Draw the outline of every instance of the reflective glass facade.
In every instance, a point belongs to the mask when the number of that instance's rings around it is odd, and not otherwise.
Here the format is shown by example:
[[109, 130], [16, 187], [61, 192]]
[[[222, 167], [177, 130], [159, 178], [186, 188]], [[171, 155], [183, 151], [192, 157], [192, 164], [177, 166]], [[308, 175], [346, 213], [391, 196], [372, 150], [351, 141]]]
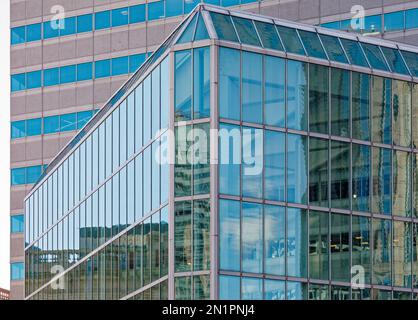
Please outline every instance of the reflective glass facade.
[[[201, 6], [171, 36], [112, 99], [113, 103], [96, 114], [79, 136], [54, 159], [25, 201], [25, 269], [26, 295], [28, 299], [288, 299], [411, 299], [418, 290], [418, 216], [417, 133], [412, 121], [418, 117], [418, 86], [412, 77], [392, 69], [385, 59], [371, 62], [360, 41], [295, 28], [272, 21]], [[63, 288], [54, 290], [51, 270], [56, 265], [63, 266]], [[368, 48], [382, 53], [386, 42]], [[220, 43], [212, 44], [208, 38], [218, 38]], [[326, 42], [317, 42], [321, 36], [329, 37]], [[363, 59], [369, 67], [360, 66]]]

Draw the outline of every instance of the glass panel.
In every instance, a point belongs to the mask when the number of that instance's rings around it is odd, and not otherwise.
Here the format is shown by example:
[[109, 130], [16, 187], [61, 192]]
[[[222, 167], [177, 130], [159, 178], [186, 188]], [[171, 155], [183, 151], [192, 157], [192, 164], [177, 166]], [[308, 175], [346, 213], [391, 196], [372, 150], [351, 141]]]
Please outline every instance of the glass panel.
[[410, 223], [398, 221], [394, 221], [393, 224], [393, 284], [394, 286], [411, 288], [413, 276], [412, 278], [411, 249], [411, 234], [412, 228]]
[[193, 211], [194, 209], [193, 218], [193, 270], [210, 270], [210, 204], [208, 200], [196, 200], [193, 204]]
[[198, 14], [195, 14], [190, 22], [187, 26], [185, 30], [183, 31], [181, 36], [180, 37], [177, 42], [179, 44], [183, 43], [192, 42], [195, 31], [196, 24], [197, 20]]
[[19, 27], [11, 28], [11, 44], [14, 45], [18, 44], [23, 43], [26, 41], [26, 30], [25, 26], [23, 26]]
[[223, 194], [240, 195], [241, 191], [240, 179], [241, 173], [240, 174], [241, 154], [241, 131], [239, 126], [220, 123], [219, 140], [219, 192]]
[[111, 15], [110, 9], [106, 11], [103, 11], [95, 13], [95, 19], [94, 17], [95, 25], [95, 30], [98, 30], [108, 28], [110, 27]]
[[240, 298], [240, 278], [241, 277], [220, 275], [219, 278], [219, 299], [222, 300], [239, 300]]
[[112, 76], [115, 76], [129, 73], [129, 57], [125, 57], [113, 58], [111, 62], [112, 64]]
[[86, 63], [78, 64], [77, 67], [77, 81], [89, 80], [92, 79], [92, 74], [93, 64], [90, 62]]
[[[307, 210], [292, 208], [287, 208], [287, 242], [286, 246], [287, 250], [287, 275], [295, 277], [307, 277], [307, 260], [308, 254], [307, 250], [308, 246], [308, 235]], [[288, 296], [289, 294], [289, 286], [288, 288]]]
[[309, 201], [311, 205], [319, 206], [328, 207], [328, 174], [329, 166], [328, 162], [329, 156], [328, 150], [329, 146], [328, 140], [320, 139], [311, 137], [309, 141]]
[[111, 16], [112, 23], [112, 27], [115, 27], [124, 25], [128, 24], [128, 9], [126, 6], [125, 8], [121, 8], [115, 9], [112, 10], [112, 18]]
[[372, 122], [372, 126], [373, 130], [372, 135], [372, 140], [375, 142], [390, 144], [392, 143], [391, 131], [391, 120], [391, 81], [392, 80], [374, 76], [372, 79], [373, 107]]
[[141, 5], [130, 6], [129, 9], [129, 23], [133, 23], [144, 22], [145, 20], [146, 12], [146, 8], [145, 4], [139, 4]]
[[42, 131], [42, 119], [40, 118], [36, 118], [38, 119], [28, 119], [26, 122], [26, 134], [27, 136], [31, 136], [40, 135]]
[[340, 281], [349, 282], [351, 277], [350, 274], [350, 216], [348, 215], [337, 214], [331, 213], [331, 242], [330, 246], [331, 250], [331, 279], [335, 281]]
[[331, 200], [331, 207], [336, 208], [346, 209], [350, 209], [350, 188], [349, 184], [350, 178], [350, 144], [342, 142], [332, 141], [330, 154], [331, 158], [331, 180], [330, 184]]
[[307, 122], [308, 116], [307, 112], [308, 104], [308, 93], [307, 95], [308, 87], [308, 64], [291, 60], [287, 60], [287, 127], [292, 129], [307, 130]]
[[192, 244], [191, 240], [192, 232], [192, 220], [191, 201], [184, 201], [182, 202], [177, 202], [175, 205], [175, 238], [174, 242], [175, 250], [175, 271], [180, 272], [191, 271], [192, 265]]
[[405, 28], [408, 29], [417, 28], [418, 26], [418, 8], [414, 9], [406, 10], [405, 13]]
[[393, 12], [384, 14], [384, 30], [385, 32], [403, 30], [404, 28], [404, 11], [396, 11], [398, 12]]
[[396, 49], [380, 46], [382, 47], [380, 47], [389, 65], [391, 70], [394, 72], [402, 74], [409, 75], [409, 72], [401, 56], [400, 52]]
[[175, 116], [177, 121], [182, 120], [186, 120], [191, 119], [192, 88], [192, 56], [190, 50], [186, 50], [184, 51], [175, 52]]
[[242, 294], [241, 299], [244, 300], [262, 300], [263, 298], [263, 284], [262, 279], [252, 278], [243, 277], [242, 280]]
[[378, 33], [382, 31], [382, 19], [381, 15], [374, 15], [370, 16], [366, 16], [364, 19], [365, 30], [361, 30], [368, 33]]
[[285, 201], [285, 134], [280, 132], [265, 130], [264, 159], [264, 198], [270, 200], [281, 201]]
[[166, 0], [166, 16], [169, 17], [177, 16], [183, 14], [183, 0]]
[[329, 300], [329, 287], [328, 285], [310, 284], [309, 287], [309, 300]]
[[309, 276], [315, 279], [328, 280], [329, 276], [328, 271], [329, 273], [329, 214], [325, 212], [309, 211]]
[[320, 65], [310, 64], [309, 73], [309, 129], [312, 131], [321, 133], [328, 134], [329, 128], [328, 122], [329, 120], [329, 68]]
[[83, 15], [77, 16], [77, 32], [80, 33], [84, 32], [88, 32], [92, 31], [93, 23], [93, 15], [91, 14], [85, 14], [87, 15]]
[[60, 82], [59, 77], [60, 79], [59, 72], [60, 68], [51, 68], [49, 69], [45, 69], [43, 73], [44, 76], [43, 83], [44, 86], [53, 86], [59, 84]]
[[285, 127], [285, 60], [278, 58], [269, 56], [265, 56], [264, 61], [264, 91], [264, 124], [281, 127]]
[[263, 243], [262, 209], [262, 205], [258, 204], [242, 202], [242, 270], [245, 272], [260, 273], [262, 272], [263, 258]]
[[222, 270], [240, 271], [240, 215], [240, 203], [241, 202], [221, 199], [219, 201], [219, 234], [220, 238], [219, 241], [220, 249], [219, 258], [220, 258], [219, 267]]
[[278, 31], [283, 42], [283, 44], [287, 52], [302, 55], [306, 55], [304, 49], [297, 33], [296, 29], [286, 27], [282, 26], [276, 25]]
[[204, 40], [205, 39], [209, 39], [209, 35], [207, 30], [206, 27], [202, 14], [200, 14], [199, 17], [196, 28], [194, 41]]
[[264, 264], [264, 271], [266, 274], [281, 275], [285, 276], [285, 207], [274, 206], [270, 205], [265, 205], [264, 210], [264, 257], [265, 261]]
[[393, 93], [393, 144], [408, 147], [411, 145], [411, 103], [412, 99], [411, 94], [411, 87], [409, 83], [403, 81], [393, 80], [392, 95]]
[[346, 137], [350, 137], [350, 72], [342, 69], [331, 68], [331, 134], [333, 135]]
[[14, 139], [21, 138], [26, 136], [26, 120], [23, 120], [19, 121], [13, 121], [11, 124], [11, 138]]
[[240, 39], [241, 43], [256, 46], [261, 46], [261, 44], [258, 38], [257, 33], [251, 20], [233, 16], [232, 19], [234, 23], [237, 32]]
[[392, 241], [391, 224], [391, 220], [375, 219], [373, 221], [373, 284], [391, 286], [392, 283], [391, 278], [391, 245]]
[[159, 19], [164, 17], [164, 1], [158, 1], [154, 2], [148, 3], [148, 20], [152, 20]]
[[348, 61], [339, 41], [337, 37], [321, 34], [320, 33], [320, 37], [325, 48], [327, 52], [329, 59], [336, 62], [347, 63], [348, 63]]
[[207, 275], [202, 275], [200, 276], [194, 276], [193, 279], [193, 287], [194, 300], [209, 300], [210, 298], [210, 277]]
[[98, 78], [109, 77], [111, 73], [111, 60], [109, 59], [105, 59], [107, 60], [100, 60], [95, 62], [95, 78]]
[[194, 76], [193, 84], [194, 88], [193, 94], [194, 114], [194, 119], [201, 118], [210, 117], [210, 50], [208, 46], [203, 48], [198, 48], [193, 51], [193, 62], [194, 66], [193, 70]]
[[11, 228], [11, 233], [20, 233], [24, 231], [24, 215], [15, 215], [11, 216], [10, 224]]
[[362, 46], [370, 64], [372, 68], [378, 69], [386, 71], [390, 71], [387, 66], [382, 53], [381, 52], [378, 46], [365, 43], [362, 43]]
[[308, 296], [307, 295], [307, 284], [298, 282], [288, 281], [287, 284], [287, 290], [286, 297], [287, 295], [287, 300], [307, 300]]
[[271, 280], [265, 280], [264, 283], [264, 299], [267, 300], [284, 300], [286, 299], [285, 288], [285, 281]]
[[214, 12], [210, 12], [211, 18], [212, 18], [212, 22], [218, 37], [220, 40], [224, 40], [236, 42], [239, 42], [233, 25], [230, 16], [225, 15], [216, 13]]
[[369, 67], [367, 62], [358, 42], [356, 41], [340, 38], [340, 39], [349, 59], [351, 64], [353, 64], [364, 67]]
[[303, 42], [308, 55], [309, 56], [322, 59], [328, 59], [323, 48], [320, 40], [317, 34], [316, 33], [303, 30], [298, 30], [300, 36]]
[[262, 55], [243, 51], [242, 58], [242, 121], [249, 122], [262, 123], [262, 108], [263, 92], [262, 88], [263, 68]]
[[192, 169], [190, 161], [188, 157], [189, 148], [191, 147], [191, 141], [187, 138], [189, 135], [191, 130], [191, 126], [178, 126], [175, 131], [176, 137], [175, 153], [176, 159], [174, 171], [175, 195], [178, 197], [191, 195], [192, 191], [191, 181]]
[[307, 137], [293, 134], [288, 134], [287, 155], [287, 201], [297, 203], [306, 203], [307, 199]]
[[220, 117], [229, 119], [240, 120], [240, 101], [239, 97], [241, 96], [240, 91], [240, 51], [221, 47], [219, 51], [219, 107]]
[[355, 144], [352, 144], [352, 162], [353, 160], [352, 169], [352, 209], [356, 211], [370, 211], [370, 148], [367, 146]]
[[411, 163], [410, 154], [406, 152], [395, 150], [393, 154], [393, 203], [392, 214], [394, 215], [410, 217], [412, 213], [411, 206]]
[[352, 136], [354, 139], [367, 140], [371, 139], [370, 138], [370, 79], [368, 75], [362, 73], [352, 72], [352, 79], [351, 83], [352, 87]]
[[[199, 147], [195, 146], [196, 148], [193, 160], [193, 194], [206, 194], [210, 193], [210, 138], [210, 123], [203, 123], [194, 125], [193, 132], [193, 141], [199, 141], [200, 143]], [[200, 148], [200, 150], [196, 149]]]
[[352, 269], [358, 276], [354, 279], [354, 283], [358, 285], [366, 284], [370, 284], [371, 270], [371, 238], [370, 233], [371, 229], [370, 218], [365, 217], [361, 216], [354, 216], [353, 214], [352, 219]]
[[391, 150], [389, 149], [378, 148], [374, 147], [372, 155], [372, 175], [373, 187], [372, 208], [373, 212], [385, 214], [390, 214], [391, 210], [392, 178], [391, 180], [392, 167]]
[[402, 55], [404, 58], [413, 76], [418, 77], [418, 54], [416, 53], [404, 51], [401, 51]]
[[283, 47], [277, 33], [275, 26], [272, 24], [259, 21], [254, 21], [256, 27], [264, 48], [266, 48], [280, 51], [284, 51]]

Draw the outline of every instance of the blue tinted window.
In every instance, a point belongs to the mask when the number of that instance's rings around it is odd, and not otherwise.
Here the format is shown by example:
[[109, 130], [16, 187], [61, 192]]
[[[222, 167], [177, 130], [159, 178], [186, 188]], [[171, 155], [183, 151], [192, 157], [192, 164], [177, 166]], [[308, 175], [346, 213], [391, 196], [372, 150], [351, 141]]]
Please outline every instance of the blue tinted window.
[[287, 201], [297, 203], [306, 203], [307, 197], [307, 156], [306, 147], [307, 145], [305, 136], [296, 135], [292, 134], [288, 134], [288, 140], [287, 159], [288, 163], [287, 172]]
[[277, 26], [277, 30], [278, 30], [284, 45], [287, 52], [303, 55], [305, 55], [305, 52], [301, 42], [300, 41], [299, 37], [295, 29], [282, 26]]
[[115, 27], [124, 25], [128, 24], [129, 17], [128, 14], [128, 10], [129, 10], [126, 6], [125, 8], [121, 8], [112, 10], [112, 27]]
[[21, 138], [26, 136], [26, 121], [24, 120], [20, 120], [22, 121], [15, 121], [11, 123], [11, 137], [12, 139]]
[[58, 85], [59, 83], [59, 68], [53, 68], [49, 69], [45, 69], [44, 72], [44, 86], [49, 86]]
[[26, 28], [26, 41], [29, 42], [33, 41], [37, 41], [41, 39], [41, 30], [42, 28], [40, 23], [36, 24], [28, 25]]
[[72, 113], [70, 114], [65, 114], [60, 116], [60, 131], [67, 131], [76, 130], [77, 128], [77, 115], [76, 113]]
[[190, 42], [193, 40], [194, 30], [195, 32], [195, 27], [198, 15], [194, 15], [192, 20], [189, 23], [186, 28], [182, 33], [180, 37], [177, 42], [178, 43], [185, 43]]
[[26, 88], [26, 74], [24, 73], [20, 74], [12, 75], [11, 78], [11, 90], [12, 92], [16, 91], [25, 90]]
[[348, 63], [348, 61], [340, 43], [338, 38], [332, 36], [321, 34], [320, 37], [330, 60], [343, 63]]
[[240, 4], [240, 0], [221, 0], [222, 6], [232, 6]]
[[77, 66], [77, 81], [89, 80], [92, 79], [93, 65], [91, 62], [87, 62], [89, 63], [85, 63], [79, 64]]
[[409, 75], [409, 73], [405, 64], [398, 50], [393, 48], [381, 47], [382, 51], [385, 56], [386, 60], [388, 63], [392, 71], [395, 72], [402, 74]]
[[129, 23], [133, 23], [144, 22], [145, 20], [146, 7], [145, 4], [140, 4], [142, 5], [137, 5], [129, 7]]
[[186, 50], [182, 51], [175, 52], [175, 83], [180, 84], [175, 86], [175, 113], [176, 119], [182, 119], [184, 120], [191, 119], [192, 88], [192, 58], [190, 50]]
[[64, 23], [63, 28], [60, 29], [60, 36], [63, 36], [75, 34], [77, 32], [76, 29], [77, 20], [76, 17], [70, 17], [64, 19]]
[[219, 278], [219, 299], [222, 300], [239, 300], [240, 298], [240, 277], [234, 276], [230, 276], [220, 275]]
[[258, 278], [254, 278], [244, 277], [242, 279], [242, 292], [241, 299], [244, 300], [262, 300], [263, 296], [263, 283], [262, 279]]
[[252, 20], [245, 19], [237, 17], [232, 17], [234, 24], [241, 42], [242, 43], [257, 46], [261, 46], [260, 42], [257, 35], [256, 31], [252, 22]]
[[36, 182], [39, 178], [41, 175], [43, 170], [43, 166], [34, 166], [30, 167], [27, 167], [26, 170], [26, 184], [32, 184]]
[[266, 48], [283, 51], [284, 50], [282, 46], [281, 42], [278, 36], [275, 26], [272, 24], [258, 21], [254, 21], [255, 24], [259, 34], [264, 48]]
[[11, 44], [13, 45], [23, 43], [25, 42], [26, 36], [25, 37], [26, 30], [25, 26], [20, 26], [22, 27], [16, 27], [11, 29]]
[[156, 2], [148, 3], [148, 20], [152, 20], [159, 19], [164, 17], [164, 1], [158, 1]]
[[370, 44], [362, 43], [362, 46], [370, 64], [372, 68], [381, 69], [379, 70], [389, 71], [383, 56], [378, 46]]
[[38, 118], [34, 119], [30, 119], [26, 121], [26, 135], [29, 136], [39, 135], [41, 134], [42, 124], [42, 120], [41, 118]]
[[314, 57], [323, 59], [327, 59], [326, 55], [320, 41], [319, 41], [317, 33], [300, 30], [299, 29], [299, 33], [302, 40], [305, 46], [308, 55]]
[[219, 91], [220, 117], [237, 120], [240, 120], [240, 51], [227, 48], [221, 47], [219, 51], [219, 82], [220, 80]]
[[284, 127], [285, 125], [285, 60], [270, 56], [265, 56], [264, 63], [264, 72], [265, 76], [264, 81], [265, 92], [264, 103], [264, 122], [269, 125]]
[[221, 270], [240, 271], [240, 219], [241, 216], [240, 211], [240, 202], [236, 201], [226, 200], [221, 199], [219, 202], [219, 210], [220, 242], [219, 262]]
[[95, 30], [103, 29], [111, 27], [110, 26], [110, 17], [111, 19], [110, 11], [108, 10], [106, 11], [104, 11], [95, 13]]
[[242, 235], [241, 233], [242, 240], [242, 270], [245, 272], [262, 273], [263, 257], [263, 246], [262, 241], [263, 237], [262, 226], [262, 216], [263, 208], [261, 204], [242, 202]]
[[342, 38], [340, 39], [346, 52], [351, 64], [354, 64], [359, 66], [368, 67], [368, 65], [367, 60], [366, 60], [358, 42]]
[[381, 32], [382, 28], [382, 26], [381, 15], [375, 15], [371, 16], [366, 16], [365, 19], [364, 23], [365, 27], [365, 32]]
[[201, 13], [200, 15], [199, 13], [199, 18], [197, 24], [195, 32], [195, 36], [194, 41], [202, 40], [204, 39], [208, 39], [209, 37], [204, 20]]
[[330, 22], [321, 24], [322, 27], [333, 29], [338, 29], [336, 30], [340, 29], [341, 26], [340, 21], [333, 21], [335, 22]]
[[20, 233], [24, 231], [24, 215], [12, 215], [11, 218], [10, 223], [11, 229], [11, 233]]
[[139, 54], [133, 55], [129, 57], [129, 72], [132, 73], [136, 71], [142, 64], [145, 60], [146, 56], [145, 52], [144, 54]]
[[210, 13], [212, 20], [213, 24], [217, 35], [220, 40], [226, 40], [236, 42], [238, 42], [238, 38], [234, 30], [230, 16], [225, 15], [212, 12]]
[[390, 31], [403, 30], [404, 28], [404, 11], [400, 11], [398, 12], [388, 13], [384, 15], [384, 31]]
[[241, 131], [239, 126], [224, 124], [220, 124], [219, 141], [220, 148], [219, 153], [219, 157], [220, 161], [219, 166], [219, 192], [225, 194], [239, 196], [241, 192], [240, 182], [241, 144]]
[[99, 78], [106, 77], [110, 76], [111, 60], [109, 59], [107, 59], [105, 60], [96, 61], [95, 64], [95, 78]]
[[183, 0], [166, 0], [166, 16], [169, 17], [181, 15], [183, 14]]
[[77, 113], [77, 129], [81, 129], [91, 118], [93, 114], [93, 112], [91, 111], [85, 111]]
[[59, 20], [55, 20], [51, 21], [48, 21], [43, 23], [43, 38], [45, 39], [57, 37], [59, 36]]
[[184, 1], [184, 13], [186, 14], [192, 11], [200, 2], [200, 0], [186, 0], [188, 1]]
[[264, 197], [269, 200], [281, 201], [285, 201], [285, 174], [284, 176], [285, 168], [285, 133], [273, 131], [266, 130], [265, 133], [264, 158], [264, 181], [265, 190]]
[[194, 66], [193, 70], [194, 74], [194, 90], [193, 94], [194, 110], [194, 119], [208, 117], [210, 116], [210, 51], [209, 47], [202, 47], [194, 50], [194, 56], [193, 60]]
[[87, 14], [85, 15], [77, 16], [77, 32], [79, 33], [92, 31], [93, 25], [93, 15], [91, 14]]
[[76, 65], [72, 65], [68, 66], [65, 66], [60, 68], [60, 82], [61, 84], [75, 82], [76, 80]]
[[262, 85], [263, 70], [262, 65], [262, 56], [254, 53], [243, 51], [242, 56], [242, 120], [247, 122], [262, 123], [263, 112], [262, 111], [263, 94]]
[[16, 263], [12, 263], [11, 266], [11, 280], [23, 280], [24, 278], [24, 263], [22, 262], [18, 262]]
[[37, 88], [41, 87], [41, 71], [34, 71], [26, 74], [26, 77], [27, 89]]
[[418, 28], [418, 8], [414, 9], [408, 10], [405, 11], [405, 28], [407, 29]]
[[48, 117], [44, 117], [43, 121], [44, 123], [44, 134], [56, 133], [60, 131], [59, 122], [59, 116], [50, 116]]
[[418, 77], [418, 54], [416, 53], [404, 51], [401, 52], [413, 76]]
[[26, 172], [25, 168], [13, 168], [15, 169], [11, 169], [11, 185], [16, 185], [25, 184], [26, 178]]
[[287, 76], [287, 107], [287, 125], [289, 128], [301, 130], [306, 130], [307, 126], [308, 100], [308, 83], [307, 85], [308, 77], [308, 71], [307, 64], [302, 62], [291, 60], [287, 60], [287, 65], [288, 69]]
[[127, 57], [118, 57], [120, 58], [116, 58], [112, 59], [112, 75], [114, 76], [123, 74], [127, 74], [129, 71], [129, 58]]

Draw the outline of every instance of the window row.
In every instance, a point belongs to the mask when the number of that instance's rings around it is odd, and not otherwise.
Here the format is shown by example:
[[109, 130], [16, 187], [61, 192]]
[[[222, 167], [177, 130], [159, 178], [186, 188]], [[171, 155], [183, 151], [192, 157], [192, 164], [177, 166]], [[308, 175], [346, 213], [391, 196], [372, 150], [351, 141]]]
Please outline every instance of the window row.
[[328, 285], [290, 281], [245, 277], [221, 275], [219, 278], [219, 296], [221, 300], [316, 300], [412, 300], [418, 300], [418, 294], [410, 292], [385, 290], [364, 288], [365, 289], [358, 289], [337, 285]]
[[363, 33], [379, 33], [412, 29], [418, 28], [418, 8], [413, 8], [415, 9], [404, 10], [387, 13], [369, 16], [364, 17], [364, 21], [359, 21], [356, 23], [352, 23], [353, 19], [348, 19], [340, 21], [335, 21], [321, 24], [322, 27], [350, 31], [355, 31]]
[[418, 131], [412, 124], [418, 116], [418, 86], [405, 82], [333, 68], [289, 60], [221, 47], [219, 69], [219, 113], [221, 118], [308, 131], [388, 144], [392, 144], [408, 147], [418, 145]]
[[395, 47], [387, 47], [345, 38], [340, 38], [330, 35], [317, 33], [315, 29], [311, 31], [304, 30], [258, 21], [254, 21], [234, 16], [229, 16], [212, 12], [210, 14], [216, 32], [219, 39], [228, 41], [237, 42], [248, 45], [262, 47], [279, 51], [285, 51], [294, 54], [342, 63], [407, 75], [418, 75], [417, 53], [406, 51], [400, 51]]
[[175, 272], [182, 272], [208, 270], [210, 269], [210, 199], [203, 200], [187, 201], [176, 202], [174, 212], [174, 226]]
[[418, 217], [418, 177], [417, 173], [418, 155], [413, 153], [333, 140], [323, 139], [295, 134], [287, 134], [278, 131], [264, 130], [221, 123], [219, 143], [219, 192], [223, 194], [276, 201], [306, 204], [317, 206], [409, 217]]
[[[48, 234], [60, 233], [59, 228], [67, 228], [65, 224], [80, 215], [80, 228], [100, 228], [107, 231], [101, 234], [94, 234], [93, 241], [84, 255], [114, 236], [136, 221], [167, 202], [168, 196], [168, 165], [160, 165], [160, 160], [156, 157], [159, 153], [159, 141], [156, 141], [117, 172], [113, 173], [112, 177], [91, 194], [89, 190], [93, 190], [92, 177], [98, 182], [98, 165], [93, 165], [90, 160], [88, 165], [73, 163], [71, 158], [58, 168], [58, 172], [53, 174], [52, 179], [40, 186], [26, 202], [26, 245], [31, 244], [49, 228]], [[78, 244], [78, 238], [73, 241]], [[79, 166], [79, 170], [73, 169]], [[89, 177], [89, 180], [82, 177]], [[61, 221], [56, 225], [56, 221]], [[44, 238], [49, 236], [44, 234]], [[69, 245], [74, 246], [74, 242]]]
[[[95, 299], [120, 299], [144, 286], [156, 281], [168, 273], [168, 209], [165, 207], [115, 239], [105, 247], [79, 264], [62, 277], [65, 285], [63, 289], [53, 290], [50, 285], [42, 290], [40, 299], [90, 300]], [[101, 227], [88, 230], [81, 227], [73, 230], [69, 229], [69, 233], [64, 229], [62, 234], [58, 233], [52, 241], [54, 246], [42, 240], [25, 252], [26, 266], [26, 282], [27, 294], [30, 294], [49, 281], [54, 277], [54, 266], [58, 265], [66, 269], [72, 266], [82, 259], [84, 252], [89, 245], [87, 243], [93, 235], [106, 231]], [[79, 245], [75, 247], [69, 247], [65, 245], [79, 233]], [[64, 243], [62, 247], [55, 245], [55, 241]]]
[[47, 165], [36, 165], [38, 166], [33, 166], [17, 168], [12, 168], [11, 171], [11, 184], [12, 186], [16, 185], [33, 184], [39, 179], [45, 169]]
[[219, 205], [219, 266], [221, 270], [315, 279], [350, 283], [355, 280], [360, 284], [369, 284], [410, 288], [418, 288], [418, 224], [412, 223], [325, 212], [286, 207], [221, 199]]
[[135, 72], [142, 64], [151, 53], [144, 53], [134, 55], [83, 63], [79, 64], [34, 71], [30, 72], [11, 75], [11, 91], [13, 92], [32, 89], [36, 88], [53, 86], [58, 85], [113, 76], [123, 75]]
[[77, 130], [81, 129], [93, 116], [98, 110], [91, 110], [74, 113], [72, 113], [46, 117], [15, 121], [11, 122], [11, 139], [15, 139], [32, 136]]
[[[34, 212], [34, 197], [41, 199], [40, 204], [59, 199], [60, 206], [54, 208], [48, 219], [44, 218], [44, 226], [40, 225], [38, 230], [45, 230], [87, 195], [135, 154], [139, 152], [155, 138], [160, 130], [168, 127], [169, 85], [169, 71], [168, 58], [162, 62], [161, 66], [157, 66], [149, 76], [110, 114], [101, 123], [68, 157], [32, 194], [26, 202], [26, 214], [37, 216]], [[155, 142], [144, 151], [144, 178], [151, 179], [160, 180], [158, 176], [161, 168], [161, 179], [168, 179], [166, 156], [167, 150], [159, 146], [166, 143], [167, 136], [161, 136], [161, 139]], [[151, 180], [144, 180], [145, 192], [148, 192], [151, 185]], [[160, 184], [154, 182], [151, 192], [156, 194]], [[161, 183], [162, 189], [168, 188], [168, 183]], [[32, 233], [30, 238], [33, 241], [38, 233]], [[46, 211], [42, 212], [41, 207], [38, 211], [46, 215]], [[47, 210], [52, 210], [52, 205]], [[141, 163], [136, 166], [142, 167]], [[149, 211], [147, 206], [145, 211]]]
[[160, 0], [160, 1], [103, 11], [100, 11], [93, 14], [86, 14], [78, 16], [70, 17], [60, 20], [54, 20], [46, 22], [11, 28], [11, 45], [35, 41], [86, 32], [90, 32], [94, 30], [99, 30], [122, 26], [137, 23], [187, 14], [192, 11], [198, 3], [203, 2], [210, 4], [226, 6], [230, 6], [253, 2], [257, 2], [259, 0], [208, 0], [204, 1], [196, 0], [189, 1], [183, 0]]

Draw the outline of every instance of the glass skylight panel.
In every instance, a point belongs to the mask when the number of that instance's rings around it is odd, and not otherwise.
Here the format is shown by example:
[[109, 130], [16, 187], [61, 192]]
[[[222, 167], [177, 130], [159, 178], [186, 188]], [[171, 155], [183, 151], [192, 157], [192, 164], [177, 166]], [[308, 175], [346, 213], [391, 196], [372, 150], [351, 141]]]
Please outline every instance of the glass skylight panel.
[[213, 12], [210, 12], [213, 24], [214, 27], [218, 37], [220, 40], [224, 40], [236, 42], [239, 42], [238, 38], [235, 32], [234, 26], [233, 25], [230, 16], [225, 15]]
[[191, 42], [193, 39], [197, 18], [198, 15], [196, 13], [182, 34], [177, 42], [178, 44]]
[[409, 75], [408, 69], [407, 68], [403, 60], [401, 55], [397, 49], [385, 47], [381, 46], [382, 51], [392, 71], [398, 73], [402, 74]]
[[195, 35], [195, 41], [206, 39], [209, 39], [209, 36], [202, 14], [199, 14], [199, 16], [196, 28]]
[[275, 26], [272, 24], [259, 21], [254, 21], [256, 27], [264, 48], [266, 48], [275, 50], [284, 51], [283, 47], [277, 33]]
[[413, 52], [405, 51], [401, 51], [401, 53], [405, 60], [413, 76], [418, 77], [418, 54]]
[[364, 50], [370, 64], [372, 68], [373, 68], [386, 71], [390, 71], [380, 50], [378, 46], [370, 44], [364, 43], [361, 44]]
[[233, 16], [232, 18], [236, 28], [238, 35], [240, 39], [241, 43], [256, 46], [261, 46], [261, 44], [258, 38], [257, 33], [251, 20]]
[[296, 29], [282, 26], [276, 25], [277, 29], [285, 47], [286, 51], [292, 53], [301, 55], [305, 55], [305, 51], [302, 44], [296, 31]]
[[358, 42], [356, 41], [355, 41], [342, 38], [340, 39], [350, 61], [350, 63], [356, 65], [364, 67], [369, 67], [366, 59]]
[[309, 56], [322, 59], [326, 59], [327, 61], [327, 57], [319, 39], [317, 34], [316, 33], [303, 30], [298, 30], [300, 36], [303, 42], [308, 55]]
[[342, 47], [337, 37], [330, 36], [328, 35], [320, 34], [320, 37], [330, 60], [333, 61], [343, 63], [349, 63]]

